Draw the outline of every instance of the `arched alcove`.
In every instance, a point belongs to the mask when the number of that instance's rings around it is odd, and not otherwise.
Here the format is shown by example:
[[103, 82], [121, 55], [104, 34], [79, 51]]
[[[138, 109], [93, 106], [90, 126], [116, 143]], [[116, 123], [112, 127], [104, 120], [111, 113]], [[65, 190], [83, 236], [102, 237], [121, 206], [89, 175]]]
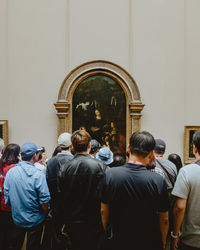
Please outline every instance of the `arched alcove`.
[[[67, 75], [62, 84], [58, 95], [58, 99], [55, 105], [57, 111], [58, 123], [58, 135], [63, 132], [67, 131], [72, 133], [73, 127], [73, 97], [75, 92], [80, 85], [80, 84], [85, 82], [86, 80], [94, 78], [96, 76], [104, 76], [108, 79], [111, 79], [118, 84], [124, 93], [126, 101], [125, 128], [126, 142], [128, 142], [128, 139], [133, 132], [140, 129], [141, 111], [143, 110], [144, 104], [142, 104], [140, 95], [139, 90], [136, 83], [131, 75], [125, 70], [121, 67], [113, 63], [106, 61], [99, 60], [85, 63], [79, 66], [73, 70]], [[105, 91], [106, 94], [106, 88]]]

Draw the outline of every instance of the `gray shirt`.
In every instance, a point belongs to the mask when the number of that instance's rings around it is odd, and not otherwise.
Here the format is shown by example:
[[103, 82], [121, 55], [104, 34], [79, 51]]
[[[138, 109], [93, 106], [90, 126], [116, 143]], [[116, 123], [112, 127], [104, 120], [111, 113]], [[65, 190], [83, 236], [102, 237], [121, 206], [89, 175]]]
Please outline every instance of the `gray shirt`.
[[[177, 175], [177, 169], [175, 165], [175, 164], [168, 160], [164, 158], [156, 158], [156, 166], [154, 170], [153, 168], [153, 171], [161, 175], [165, 180], [167, 185], [167, 189], [169, 190], [172, 189], [175, 183]], [[160, 164], [166, 169], [164, 171]], [[157, 163], [160, 162], [160, 163], [161, 164]]]
[[181, 239], [183, 243], [189, 246], [200, 248], [200, 192], [200, 166], [196, 164], [191, 164], [181, 168], [176, 181], [172, 194], [180, 198], [187, 199], [187, 201], [184, 219], [183, 223]]

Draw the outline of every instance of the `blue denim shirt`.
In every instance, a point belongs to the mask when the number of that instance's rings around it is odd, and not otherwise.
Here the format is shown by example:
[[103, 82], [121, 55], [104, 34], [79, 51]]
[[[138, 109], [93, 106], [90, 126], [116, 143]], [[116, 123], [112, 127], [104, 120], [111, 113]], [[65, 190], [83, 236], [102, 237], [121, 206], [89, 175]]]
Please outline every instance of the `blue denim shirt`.
[[11, 205], [12, 218], [13, 218], [15, 224], [21, 227], [26, 227], [30, 228], [39, 224], [45, 219], [45, 215], [41, 208], [41, 204], [47, 204], [50, 200], [50, 196], [46, 180], [45, 175], [32, 164], [29, 162], [23, 161], [17, 164], [13, 168], [9, 170], [6, 176], [4, 184], [4, 193], [5, 201], [6, 205]]

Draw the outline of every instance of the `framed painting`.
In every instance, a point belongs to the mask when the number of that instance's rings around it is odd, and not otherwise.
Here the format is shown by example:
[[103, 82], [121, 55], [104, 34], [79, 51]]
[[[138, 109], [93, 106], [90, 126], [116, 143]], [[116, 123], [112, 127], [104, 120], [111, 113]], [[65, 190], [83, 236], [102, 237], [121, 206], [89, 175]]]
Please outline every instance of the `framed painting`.
[[187, 164], [192, 163], [194, 161], [195, 157], [193, 153], [193, 137], [194, 133], [198, 130], [200, 130], [200, 126], [185, 126], [184, 129], [184, 163]]
[[4, 140], [5, 146], [8, 144], [8, 121], [6, 120], [0, 120], [0, 138], [2, 138]]
[[84, 129], [89, 132], [92, 138], [100, 142], [102, 146], [107, 146], [112, 150], [114, 154], [122, 154], [122, 155], [126, 153], [126, 99], [125, 94], [121, 86], [116, 80], [109, 76], [102, 74], [95, 74], [97, 75], [90, 76], [83, 80], [77, 87], [74, 93], [72, 103], [73, 114], [72, 121], [73, 127], [73, 131], [80, 129]]

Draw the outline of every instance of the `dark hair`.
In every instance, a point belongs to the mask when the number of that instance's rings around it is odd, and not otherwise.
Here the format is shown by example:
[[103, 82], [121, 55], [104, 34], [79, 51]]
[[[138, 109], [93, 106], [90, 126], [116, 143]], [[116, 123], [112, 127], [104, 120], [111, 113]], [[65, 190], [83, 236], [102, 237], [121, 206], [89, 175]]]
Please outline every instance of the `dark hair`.
[[156, 154], [163, 155], [165, 152], [165, 147], [162, 145], [156, 145], [155, 149], [154, 147], [154, 151]]
[[193, 143], [195, 147], [196, 147], [199, 154], [200, 154], [200, 130], [198, 130], [194, 133], [193, 138]]
[[60, 145], [58, 145], [54, 150], [53, 154], [52, 155], [53, 158], [55, 156], [62, 151], [62, 149]]
[[178, 173], [180, 169], [183, 165], [181, 159], [181, 157], [177, 154], [173, 153], [168, 156], [168, 160], [175, 164], [177, 169], [177, 171]]
[[11, 164], [15, 164], [19, 162], [18, 155], [19, 157], [20, 150], [20, 146], [17, 144], [8, 144], [4, 151], [0, 161], [0, 166], [2, 166], [6, 164], [10, 165]]
[[78, 153], [82, 152], [87, 151], [89, 143], [90, 143], [91, 139], [91, 137], [88, 132], [87, 132], [83, 130], [78, 130], [74, 132], [71, 137], [72, 144], [76, 152]]
[[131, 154], [135, 154], [144, 158], [145, 157], [152, 151], [154, 150], [155, 146], [155, 142], [154, 138], [149, 132], [145, 131], [141, 132], [137, 131], [138, 132], [133, 133], [131, 137], [129, 142]]
[[101, 144], [95, 139], [91, 139], [91, 149], [90, 154], [92, 154], [96, 152], [97, 150], [101, 148]]
[[109, 167], [115, 167], [124, 165], [126, 162], [125, 156], [124, 158], [122, 155], [116, 154], [115, 156], [114, 154], [113, 161], [110, 165], [109, 163]]
[[25, 156], [22, 154], [21, 153], [22, 160], [25, 161], [30, 161], [33, 157], [34, 154], [30, 156]]
[[45, 149], [46, 148], [42, 147], [42, 151], [41, 149], [38, 153], [38, 160], [39, 162], [42, 158], [42, 155], [45, 151]]

